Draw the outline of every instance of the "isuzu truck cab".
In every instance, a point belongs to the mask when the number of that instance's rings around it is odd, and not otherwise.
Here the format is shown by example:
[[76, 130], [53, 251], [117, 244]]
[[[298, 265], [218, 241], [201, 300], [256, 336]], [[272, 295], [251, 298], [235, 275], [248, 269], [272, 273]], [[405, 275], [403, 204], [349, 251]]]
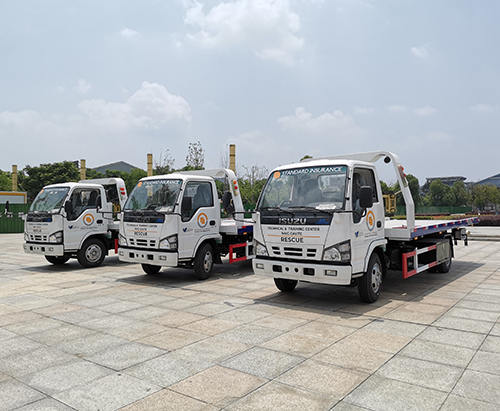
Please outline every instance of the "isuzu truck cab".
[[[254, 214], [254, 247], [255, 257], [252, 262], [255, 274], [273, 277], [278, 289], [285, 292], [293, 290], [299, 281], [336, 285], [357, 285], [361, 299], [369, 303], [378, 300], [384, 278], [388, 269], [402, 270], [404, 279], [425, 270], [432, 269], [444, 272], [450, 271], [454, 244], [459, 239], [467, 240], [465, 227], [479, 221], [475, 218], [466, 218], [458, 220], [432, 221], [415, 220], [414, 204], [405, 174], [398, 156], [392, 153], [381, 151], [313, 159], [279, 167], [272, 171], [263, 189]], [[406, 204], [406, 220], [392, 220], [385, 217], [385, 209], [380, 182], [375, 163], [381, 159], [392, 164]]]
[[106, 178], [55, 184], [45, 186], [38, 194], [25, 217], [24, 244], [24, 251], [29, 254], [35, 254], [44, 255], [47, 261], [55, 265], [63, 264], [71, 258], [77, 258], [79, 263], [84, 267], [95, 267], [100, 265], [110, 250], [114, 250], [118, 239], [119, 222], [117, 217], [127, 198], [127, 194], [124, 181], [119, 178]]
[[[119, 259], [126, 262], [141, 263], [144, 273], [153, 275], [158, 273], [162, 267], [178, 267], [193, 268], [197, 278], [201, 280], [207, 279], [211, 274], [213, 265], [222, 263], [222, 257], [229, 255], [229, 263], [252, 258], [252, 247], [253, 227], [252, 220], [243, 218], [245, 213], [237, 180], [234, 171], [227, 169], [201, 170], [142, 178], [133, 190], [125, 206], [120, 224]], [[219, 200], [217, 179], [227, 180], [227, 189]], [[221, 217], [221, 202], [227, 218]]]

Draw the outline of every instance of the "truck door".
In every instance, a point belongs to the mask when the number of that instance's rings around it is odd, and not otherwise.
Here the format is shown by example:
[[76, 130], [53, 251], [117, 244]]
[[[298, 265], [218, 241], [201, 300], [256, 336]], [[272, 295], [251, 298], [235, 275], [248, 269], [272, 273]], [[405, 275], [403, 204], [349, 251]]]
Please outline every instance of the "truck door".
[[96, 201], [99, 194], [99, 190], [92, 188], [75, 188], [69, 199], [72, 204], [72, 212], [67, 215], [67, 220], [64, 226], [64, 242], [65, 250], [75, 250], [79, 249], [83, 238], [95, 231], [102, 231], [103, 223], [102, 213], [97, 213], [96, 205]]
[[[377, 188], [374, 171], [366, 168], [356, 168], [353, 170], [352, 183], [352, 193], [351, 197], [352, 215], [351, 252], [351, 260], [353, 268], [353, 273], [359, 273], [364, 270], [365, 258], [368, 258], [367, 253], [371, 243], [384, 235], [383, 221], [385, 217], [380, 197]], [[360, 189], [363, 185], [372, 187], [373, 195], [373, 207], [366, 210], [362, 210], [359, 204], [359, 199]]]
[[182, 212], [179, 235], [179, 258], [190, 258], [194, 256], [195, 248], [200, 238], [208, 235], [211, 236], [219, 232], [218, 222], [220, 218], [220, 205], [215, 201], [213, 193], [212, 183], [207, 181], [190, 181], [186, 184], [183, 197], [190, 197], [191, 209]]

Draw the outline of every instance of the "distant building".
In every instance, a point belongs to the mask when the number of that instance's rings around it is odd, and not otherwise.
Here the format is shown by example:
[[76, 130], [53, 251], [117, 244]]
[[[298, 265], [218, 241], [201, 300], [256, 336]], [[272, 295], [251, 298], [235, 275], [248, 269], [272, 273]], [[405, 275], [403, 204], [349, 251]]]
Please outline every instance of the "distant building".
[[426, 178], [426, 182], [425, 185], [430, 185], [433, 181], [438, 180], [439, 180], [443, 183], [449, 186], [453, 186], [454, 183], [460, 181], [464, 182], [466, 179], [466, 177], [460, 176], [453, 176], [449, 177], [440, 177]]
[[477, 184], [484, 185], [492, 185], [498, 187], [496, 188], [500, 188], [500, 174], [498, 174], [479, 181], [475, 183]]
[[119, 171], [126, 172], [130, 173], [133, 169], [140, 169], [140, 168], [123, 161], [120, 161], [108, 164], [97, 167], [92, 167], [92, 170], [105, 174], [106, 170]]

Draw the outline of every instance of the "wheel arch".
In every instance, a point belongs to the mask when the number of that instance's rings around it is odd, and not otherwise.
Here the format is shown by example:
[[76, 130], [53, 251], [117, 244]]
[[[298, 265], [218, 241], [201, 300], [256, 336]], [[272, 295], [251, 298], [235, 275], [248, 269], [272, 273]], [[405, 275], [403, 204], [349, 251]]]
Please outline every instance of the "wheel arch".
[[384, 239], [384, 240], [372, 242], [369, 247], [365, 257], [364, 266], [364, 272], [367, 271], [370, 259], [373, 253], [376, 253], [378, 256], [382, 265], [383, 277], [385, 277], [387, 270], [387, 266], [384, 253], [385, 247], [388, 241]]
[[219, 248], [215, 239], [216, 238], [205, 238], [199, 242], [194, 250], [194, 251], [192, 259], [193, 263], [198, 252], [198, 250], [206, 244], [210, 244], [212, 248], [214, 256], [214, 262], [217, 264], [222, 264], [222, 260], [220, 255]]
[[104, 234], [90, 234], [85, 237], [82, 240], [80, 244], [79, 249], [81, 249], [87, 240], [92, 239], [96, 239], [100, 241], [104, 244], [105, 248], [105, 255], [108, 256], [109, 249], [108, 244], [108, 240]]

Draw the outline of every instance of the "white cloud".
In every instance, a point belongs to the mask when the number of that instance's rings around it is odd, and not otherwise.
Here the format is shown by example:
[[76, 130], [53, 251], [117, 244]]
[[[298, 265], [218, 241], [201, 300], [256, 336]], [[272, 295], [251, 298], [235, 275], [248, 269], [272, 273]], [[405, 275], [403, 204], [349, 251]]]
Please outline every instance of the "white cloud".
[[91, 123], [111, 126], [115, 126], [119, 128], [132, 126], [156, 129], [173, 120], [191, 121], [191, 110], [189, 104], [180, 96], [171, 95], [166, 88], [156, 83], [143, 82], [140, 90], [136, 91], [125, 103], [107, 102], [101, 99], [85, 100], [79, 103], [78, 107], [81, 113], [87, 117]]
[[121, 36], [127, 39], [130, 39], [134, 37], [138, 34], [138, 32], [128, 28], [125, 28], [120, 32]]
[[300, 17], [292, 11], [288, 0], [236, 0], [228, 2], [222, 2], [205, 13], [203, 4], [197, 1], [189, 3], [184, 21], [188, 25], [198, 28], [198, 32], [186, 36], [186, 41], [208, 48], [216, 48], [227, 49], [237, 47], [245, 47], [251, 49], [255, 55], [262, 59], [271, 60], [287, 64], [292, 64], [297, 61], [296, 55], [302, 48], [304, 44], [304, 39], [296, 35], [300, 28]]
[[420, 58], [424, 59], [428, 57], [429, 57], [429, 46], [427, 45], [423, 45], [421, 46], [415, 47], [411, 47], [411, 51], [414, 56]]
[[90, 90], [91, 86], [88, 82], [83, 79], [79, 79], [76, 86], [74, 88], [75, 91], [80, 94], [85, 94]]
[[500, 110], [500, 107], [498, 106], [494, 106], [486, 104], [479, 104], [475, 105], [470, 107], [470, 108], [473, 112], [480, 113], [489, 113], [494, 112]]
[[354, 108], [354, 113], [357, 114], [368, 114], [373, 112], [375, 110], [371, 107], [366, 107], [368, 108], [356, 106]]
[[432, 107], [428, 106], [420, 108], [418, 108], [413, 110], [413, 111], [417, 116], [424, 117], [430, 116], [437, 113], [439, 111], [438, 110]]
[[397, 113], [398, 112], [405, 112], [407, 111], [407, 107], [402, 105], [392, 105], [387, 107], [387, 109], [391, 112]]

